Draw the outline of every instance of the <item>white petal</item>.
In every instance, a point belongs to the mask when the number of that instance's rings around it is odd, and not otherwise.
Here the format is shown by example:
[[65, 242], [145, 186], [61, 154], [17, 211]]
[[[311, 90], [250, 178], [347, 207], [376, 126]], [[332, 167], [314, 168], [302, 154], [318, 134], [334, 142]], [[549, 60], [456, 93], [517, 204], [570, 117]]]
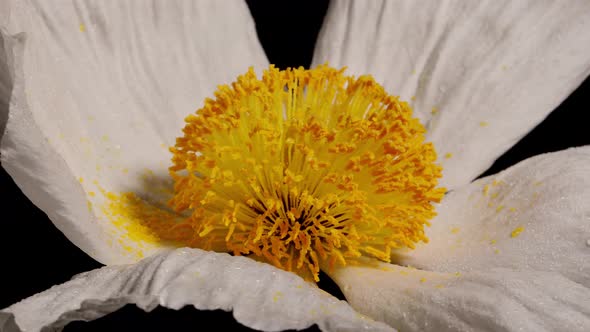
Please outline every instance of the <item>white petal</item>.
[[383, 321], [402, 331], [529, 331], [533, 332], [548, 331], [577, 331], [582, 332], [590, 330], [590, 289], [583, 286], [557, 273], [536, 271], [519, 271], [511, 269], [495, 269], [484, 272], [472, 272], [459, 275], [416, 270], [388, 264], [380, 263], [373, 267], [351, 267], [338, 270], [331, 274], [342, 290], [350, 304], [357, 310], [378, 320]]
[[[0, 22], [4, 29], [2, 36], [5, 51], [0, 56], [0, 67], [10, 64], [10, 78], [0, 68], [2, 86], [10, 89], [0, 90], [2, 102], [10, 99], [9, 118], [1, 149], [3, 166], [27, 196], [42, 209], [66, 236], [94, 258], [104, 263], [120, 263], [136, 260], [138, 247], [134, 247], [131, 254], [123, 248], [135, 245], [119, 241], [121, 235], [102, 214], [100, 206], [104, 202], [98, 186], [108, 191], [135, 191], [150, 199], [160, 201], [166, 198], [157, 190], [168, 184], [167, 168], [170, 157], [167, 149], [181, 133], [183, 118], [203, 105], [204, 98], [212, 95], [216, 85], [232, 81], [251, 66], [258, 68], [268, 66], [258, 40], [246, 3], [235, 1], [153, 1], [126, 2], [83, 1], [77, 2], [3, 1]], [[7, 109], [2, 108], [0, 119], [5, 118]]]
[[[186, 305], [191, 305], [200, 310], [222, 309], [227, 311], [232, 310], [237, 321], [254, 329], [273, 331], [288, 329], [304, 329], [316, 323], [323, 331], [394, 331], [389, 326], [374, 321], [356, 312], [345, 301], [340, 301], [294, 274], [248, 258], [208, 252], [196, 249], [179, 249], [153, 256], [133, 265], [106, 267], [79, 275], [68, 282], [26, 299], [0, 312], [0, 331], [36, 331], [57, 329], [74, 320], [92, 320], [114, 311], [129, 303], [133, 303], [148, 312], [159, 305], [178, 310]], [[15, 322], [19, 329], [14, 329]]]
[[432, 222], [432, 226], [426, 231], [431, 243], [417, 247], [400, 260], [404, 263], [430, 270], [447, 272], [460, 271], [484, 271], [500, 267], [518, 270], [534, 270], [555, 272], [590, 288], [590, 146], [537, 156], [524, 161], [496, 175], [484, 178], [448, 194], [437, 210], [439, 214]]
[[333, 66], [347, 66], [353, 74], [371, 74], [391, 92], [410, 102], [428, 130], [427, 139], [434, 143], [444, 168], [443, 185], [450, 189], [469, 182], [489, 167], [495, 159], [508, 149], [537, 124], [577, 87], [590, 72], [590, 2], [581, 0], [564, 3], [548, 0], [504, 1], [372, 1], [333, 0], [331, 4], [316, 46], [313, 64], [328, 62]]
[[361, 312], [405, 331], [481, 330], [496, 331], [590, 331], [590, 203], [590, 146], [538, 156], [520, 163], [499, 174], [482, 179], [449, 193], [438, 208], [439, 216], [432, 221], [433, 226], [428, 229], [429, 243], [397, 257], [397, 262], [423, 268], [419, 270], [379, 263], [376, 267], [353, 267], [340, 269], [331, 275], [341, 288], [352, 306]]

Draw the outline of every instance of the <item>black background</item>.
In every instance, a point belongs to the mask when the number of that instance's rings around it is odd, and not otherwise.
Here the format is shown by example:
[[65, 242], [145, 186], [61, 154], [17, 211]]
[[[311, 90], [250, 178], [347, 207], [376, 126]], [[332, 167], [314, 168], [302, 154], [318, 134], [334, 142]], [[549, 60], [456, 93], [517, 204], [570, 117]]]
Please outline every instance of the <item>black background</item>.
[[[102, 266], [72, 244], [54, 227], [45, 214], [28, 201], [4, 170], [0, 168], [0, 185], [2, 216], [0, 231], [0, 253], [2, 260], [0, 270], [0, 309], [59, 283], [65, 282], [75, 274]], [[280, 68], [303, 66], [308, 67], [311, 62], [315, 40], [328, 4], [328, 0], [316, 1], [252, 1], [247, 1], [255, 21], [259, 38], [270, 61]], [[484, 175], [495, 173], [536, 154], [561, 150], [570, 147], [590, 144], [590, 131], [584, 115], [590, 108], [590, 79], [587, 79], [578, 89], [538, 126], [515, 146], [501, 157], [496, 162]], [[221, 311], [198, 311], [191, 307], [176, 311], [159, 307], [150, 313], [146, 313], [132, 305], [127, 305], [123, 309], [92, 322], [73, 322], [64, 331], [166, 331], [170, 330], [179, 331], [253, 331], [235, 322], [231, 314]], [[326, 276], [322, 275], [321, 287], [341, 298], [341, 293]], [[318, 331], [314, 326], [307, 331]]]

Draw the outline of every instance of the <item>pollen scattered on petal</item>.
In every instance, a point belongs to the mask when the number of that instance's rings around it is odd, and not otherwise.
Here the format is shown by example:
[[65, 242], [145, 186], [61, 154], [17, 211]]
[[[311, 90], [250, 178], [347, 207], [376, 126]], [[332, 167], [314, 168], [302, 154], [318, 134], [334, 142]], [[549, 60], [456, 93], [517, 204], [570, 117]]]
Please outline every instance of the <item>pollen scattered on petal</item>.
[[512, 237], [510, 238], [515, 238], [519, 236], [524, 230], [524, 228], [523, 226], [519, 226], [513, 230], [510, 235]]
[[458, 234], [460, 230], [458, 227], [454, 227], [452, 228], [451, 229], [451, 233], [454, 234]]
[[439, 112], [439, 111], [436, 107], [432, 107], [431, 112], [431, 114], [435, 114]]
[[480, 127], [484, 127], [488, 126], [489, 123], [484, 121], [481, 121], [479, 124]]
[[85, 25], [81, 23], [80, 25], [79, 23], [79, 31], [81, 32], [85, 32], [86, 30], [86, 29]]
[[449, 159], [453, 157], [453, 154], [451, 153], [446, 153], [444, 156], [445, 159]]

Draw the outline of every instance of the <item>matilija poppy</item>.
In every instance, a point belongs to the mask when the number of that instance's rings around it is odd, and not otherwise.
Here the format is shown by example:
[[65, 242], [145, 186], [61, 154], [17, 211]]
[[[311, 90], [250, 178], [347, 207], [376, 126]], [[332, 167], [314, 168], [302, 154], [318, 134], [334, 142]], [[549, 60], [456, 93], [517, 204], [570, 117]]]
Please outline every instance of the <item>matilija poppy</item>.
[[[590, 72], [590, 2], [583, 2], [528, 1], [467, 2], [332, 1], [314, 53], [314, 70], [268, 71], [262, 79], [250, 72], [203, 104], [217, 84], [229, 83], [252, 66], [257, 71], [268, 67], [245, 3], [216, 1], [84, 2], [0, 1], [0, 63], [3, 110], [2, 164], [21, 189], [74, 244], [108, 267], [91, 271], [0, 311], [0, 330], [31, 331], [63, 327], [68, 321], [94, 319], [131, 302], [148, 311], [157, 306], [231, 310], [240, 323], [261, 330], [301, 329], [314, 324], [327, 331], [390, 330], [552, 330], [585, 331], [590, 329], [590, 218], [590, 151], [587, 146], [534, 157], [493, 176], [470, 182], [572, 92]], [[337, 282], [349, 302], [339, 301], [310, 283], [320, 266]], [[216, 249], [225, 243], [225, 250], [267, 262], [176, 245]], [[432, 204], [442, 196], [441, 187], [448, 189], [427, 229]], [[313, 189], [327, 182], [335, 190], [316, 197]], [[341, 71], [322, 65], [326, 62], [351, 74], [374, 76], [347, 79]], [[169, 146], [173, 146], [172, 179], [169, 174]], [[200, 106], [198, 115], [184, 118]]]

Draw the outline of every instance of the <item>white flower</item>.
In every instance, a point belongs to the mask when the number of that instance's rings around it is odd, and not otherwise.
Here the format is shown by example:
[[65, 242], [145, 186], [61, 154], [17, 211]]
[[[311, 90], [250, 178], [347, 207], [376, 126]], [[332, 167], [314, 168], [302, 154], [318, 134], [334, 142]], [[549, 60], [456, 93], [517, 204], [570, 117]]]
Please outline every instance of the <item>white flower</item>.
[[[590, 148], [585, 147], [534, 157], [492, 177], [470, 182], [562, 101], [590, 72], [590, 3], [583, 0], [567, 2], [537, 1], [432, 2], [400, 1], [332, 1], [314, 56], [315, 65], [327, 61], [334, 67], [348, 66], [351, 73], [370, 73], [389, 90], [410, 101], [439, 152], [444, 169], [443, 185], [452, 190], [441, 204], [428, 232], [431, 243], [400, 254], [395, 265], [382, 263], [338, 269], [331, 274], [351, 304], [336, 300], [293, 274], [245, 258], [193, 249], [142, 248], [127, 238], [95, 207], [101, 204], [96, 185], [117, 192], [141, 189], [137, 181], [147, 169], [155, 171], [155, 178], [164, 173], [170, 157], [164, 147], [172, 144], [186, 115], [195, 109], [217, 84], [230, 82], [250, 65], [259, 69], [267, 66], [245, 3], [228, 1], [120, 2], [83, 2], [73, 5], [63, 2], [0, 0], [0, 103], [8, 102], [8, 109], [1, 108], [0, 121], [7, 121], [1, 144], [2, 164], [21, 189], [75, 245], [108, 267], [78, 276], [72, 280], [0, 311], [0, 330], [13, 331], [59, 327], [74, 319], [92, 319], [132, 302], [147, 310], [159, 305], [177, 309], [189, 303], [200, 309], [231, 309], [239, 322], [256, 329], [273, 330], [304, 328], [315, 323], [325, 330], [426, 330], [553, 330], [584, 331], [590, 329], [590, 264], [587, 241], [590, 237]], [[119, 265], [136, 262], [138, 250], [150, 257], [134, 265]]]

